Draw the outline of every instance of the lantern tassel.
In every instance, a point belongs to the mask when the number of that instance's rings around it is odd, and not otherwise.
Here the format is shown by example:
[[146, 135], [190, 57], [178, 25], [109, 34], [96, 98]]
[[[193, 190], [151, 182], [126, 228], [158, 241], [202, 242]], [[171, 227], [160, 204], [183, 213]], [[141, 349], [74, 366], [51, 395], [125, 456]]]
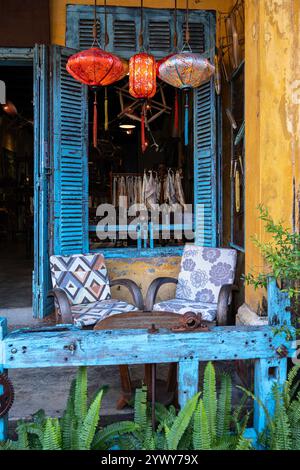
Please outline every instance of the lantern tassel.
[[179, 127], [179, 115], [178, 96], [178, 91], [176, 88], [175, 92], [174, 109], [174, 124], [173, 133], [173, 137], [178, 137]]
[[187, 146], [188, 146], [189, 134], [189, 99], [188, 92], [186, 92], [185, 97], [185, 102], [184, 109], [185, 107], [184, 120], [184, 145]]
[[105, 131], [108, 131], [108, 100], [107, 87], [105, 87], [105, 99], [104, 103], [105, 119], [105, 123], [104, 127]]
[[97, 139], [98, 123], [98, 119], [97, 100], [97, 91], [95, 91], [94, 94], [94, 106], [93, 125], [93, 147], [96, 148], [97, 148]]
[[144, 153], [146, 149], [145, 132], [145, 118], [144, 109], [142, 110], [141, 121], [141, 145], [142, 153]]

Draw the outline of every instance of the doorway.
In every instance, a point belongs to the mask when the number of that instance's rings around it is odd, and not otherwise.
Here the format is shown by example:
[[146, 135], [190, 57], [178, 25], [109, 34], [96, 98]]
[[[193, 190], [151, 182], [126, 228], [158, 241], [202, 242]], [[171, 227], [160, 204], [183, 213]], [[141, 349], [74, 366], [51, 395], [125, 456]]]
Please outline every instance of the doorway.
[[33, 83], [33, 66], [31, 62], [26, 65], [8, 65], [7, 61], [0, 61], [0, 80], [4, 81], [6, 89], [6, 103], [0, 106], [0, 289], [1, 309], [12, 308], [30, 308], [32, 304], [33, 239], [33, 208], [34, 186], [33, 180], [34, 164]]

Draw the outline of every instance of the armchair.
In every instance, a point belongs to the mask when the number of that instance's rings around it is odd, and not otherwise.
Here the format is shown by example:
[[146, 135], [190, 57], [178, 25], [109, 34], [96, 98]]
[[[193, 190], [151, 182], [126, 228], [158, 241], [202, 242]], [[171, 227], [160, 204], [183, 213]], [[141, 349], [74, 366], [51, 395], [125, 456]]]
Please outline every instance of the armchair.
[[[201, 313], [203, 320], [211, 322], [215, 321], [220, 326], [230, 324], [230, 318], [229, 307], [232, 297], [232, 292], [239, 289], [233, 284], [235, 276], [236, 262], [237, 255], [235, 250], [231, 249], [198, 247], [193, 245], [186, 245], [183, 254], [181, 262], [181, 267], [178, 279], [167, 277], [157, 278], [149, 286], [145, 302], [145, 309], [148, 311], [165, 311], [183, 314], [187, 312]], [[164, 285], [170, 283], [176, 284], [176, 294], [174, 299], [158, 302], [156, 300], [159, 289]]]
[[[132, 311], [143, 310], [144, 306], [143, 299], [140, 289], [134, 281], [127, 279], [121, 279], [109, 281], [103, 255], [99, 254], [80, 255], [63, 256], [50, 256], [50, 266], [53, 289], [49, 291], [48, 296], [54, 297], [57, 322], [72, 323], [82, 327], [94, 326], [99, 320], [115, 314], [124, 313]], [[118, 300], [112, 298], [110, 288], [119, 285], [125, 286], [131, 294], [133, 300], [133, 304]]]

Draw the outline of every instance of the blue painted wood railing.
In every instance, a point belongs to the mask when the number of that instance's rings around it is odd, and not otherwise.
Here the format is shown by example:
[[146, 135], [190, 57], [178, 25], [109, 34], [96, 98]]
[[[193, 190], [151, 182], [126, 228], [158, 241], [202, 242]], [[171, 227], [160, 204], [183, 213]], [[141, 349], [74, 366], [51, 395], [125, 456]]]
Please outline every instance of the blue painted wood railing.
[[[289, 301], [287, 295], [278, 290], [275, 281], [269, 280], [269, 326], [257, 327], [213, 327], [210, 332], [184, 333], [176, 333], [161, 329], [157, 335], [150, 334], [145, 330], [135, 330], [101, 331], [81, 330], [71, 325], [43, 328], [41, 332], [25, 329], [7, 333], [6, 318], [0, 318], [0, 371], [11, 369], [82, 366], [158, 363], [179, 363], [178, 376], [179, 402], [181, 407], [197, 392], [199, 365], [200, 361], [241, 360], [255, 359], [255, 393], [271, 412], [274, 406], [271, 390], [275, 382], [282, 383], [286, 380], [287, 358], [295, 354], [292, 343], [284, 330], [274, 334], [274, 326], [290, 325], [289, 315], [286, 311]], [[264, 429], [266, 424], [266, 417], [262, 408], [254, 402], [254, 427], [247, 430], [246, 435], [254, 440], [256, 435]], [[5, 439], [7, 434], [7, 417], [0, 420], [0, 440]], [[282, 352], [286, 347], [286, 356], [282, 358]]]

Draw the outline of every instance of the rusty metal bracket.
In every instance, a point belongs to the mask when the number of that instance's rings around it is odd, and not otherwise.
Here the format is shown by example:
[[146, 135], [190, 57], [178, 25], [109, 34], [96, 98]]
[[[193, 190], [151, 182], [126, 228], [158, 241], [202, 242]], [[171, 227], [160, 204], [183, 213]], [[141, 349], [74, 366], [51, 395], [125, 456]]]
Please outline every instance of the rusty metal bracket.
[[0, 388], [2, 388], [2, 393], [0, 390], [0, 418], [4, 417], [9, 411], [13, 404], [14, 400], [14, 389], [12, 383], [9, 379], [7, 375], [8, 374], [3, 373], [1, 374], [0, 375]]
[[172, 330], [170, 331], [177, 332], [208, 332], [209, 330], [208, 326], [202, 322], [202, 315], [199, 311], [199, 313], [190, 312], [186, 312], [182, 317], [180, 324], [170, 329]]

